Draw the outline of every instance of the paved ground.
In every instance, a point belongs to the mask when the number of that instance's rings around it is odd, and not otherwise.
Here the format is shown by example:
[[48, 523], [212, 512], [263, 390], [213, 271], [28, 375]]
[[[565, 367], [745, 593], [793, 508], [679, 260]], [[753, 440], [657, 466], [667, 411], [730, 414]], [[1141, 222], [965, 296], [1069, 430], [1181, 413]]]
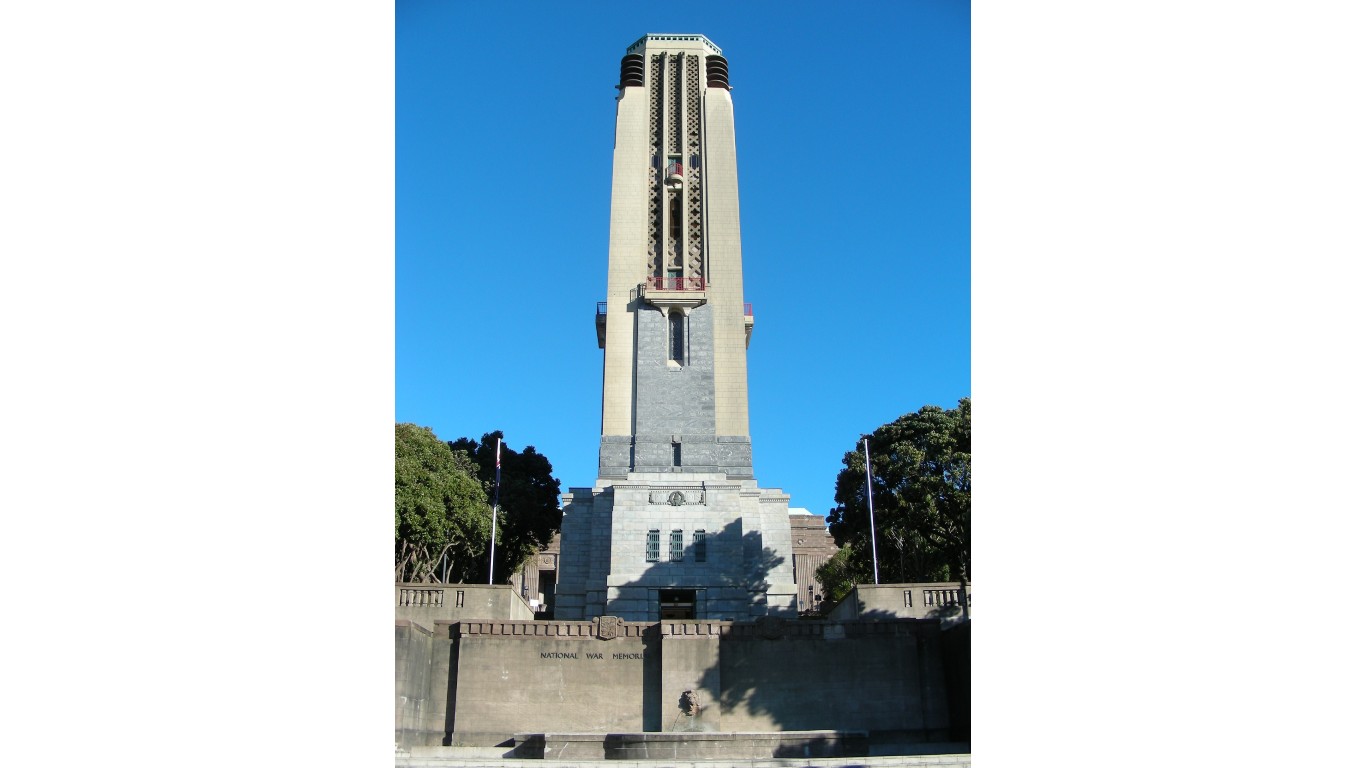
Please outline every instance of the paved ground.
[[518, 765], [539, 768], [717, 768], [721, 766], [744, 766], [748, 768], [892, 768], [904, 767], [925, 768], [970, 768], [972, 755], [966, 753], [952, 754], [854, 757], [840, 758], [778, 758], [747, 760], [735, 759], [696, 761], [656, 760], [644, 761], [622, 760], [561, 761], [550, 759], [524, 760], [506, 759], [501, 756], [507, 751], [502, 748], [457, 747], [417, 747], [412, 752], [396, 751], [395, 768], [505, 768]]

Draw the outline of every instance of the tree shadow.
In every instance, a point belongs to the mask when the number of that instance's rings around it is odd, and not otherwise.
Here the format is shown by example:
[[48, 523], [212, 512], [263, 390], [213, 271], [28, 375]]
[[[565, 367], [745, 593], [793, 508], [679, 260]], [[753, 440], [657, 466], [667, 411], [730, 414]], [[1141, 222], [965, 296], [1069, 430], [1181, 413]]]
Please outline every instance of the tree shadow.
[[749, 626], [736, 625], [722, 640], [714, 672], [720, 684], [716, 703], [729, 730], [825, 731], [837, 734], [812, 734], [809, 744], [783, 744], [781, 756], [815, 757], [847, 755], [966, 752], [970, 706], [968, 702], [969, 656], [966, 635], [951, 638], [940, 620], [903, 618], [890, 611], [872, 610], [846, 622], [772, 619]]
[[[659, 560], [648, 567], [636, 578], [619, 586], [623, 591], [644, 589], [650, 594], [693, 590], [697, 594], [691, 618], [742, 621], [774, 613], [796, 618], [795, 591], [792, 605], [770, 611], [766, 595], [779, 573], [792, 579], [790, 558], [765, 545], [760, 531], [744, 531], [741, 518], [736, 518], [717, 531], [707, 533], [702, 546], [692, 539], [694, 530], [660, 530]], [[650, 620], [663, 619], [661, 605], [657, 601], [648, 607]], [[684, 537], [683, 546], [675, 550], [665, 537], [675, 532]], [[612, 615], [621, 610], [608, 599], [603, 614]], [[718, 597], [718, 591], [727, 597]]]

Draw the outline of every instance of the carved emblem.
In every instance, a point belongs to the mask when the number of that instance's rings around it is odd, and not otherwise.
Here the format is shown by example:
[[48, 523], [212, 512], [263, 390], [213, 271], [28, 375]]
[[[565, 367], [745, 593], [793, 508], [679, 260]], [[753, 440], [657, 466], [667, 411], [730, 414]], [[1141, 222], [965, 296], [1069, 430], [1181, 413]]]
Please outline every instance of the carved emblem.
[[621, 617], [611, 616], [604, 616], [593, 619], [594, 633], [597, 639], [604, 640], [611, 640], [620, 637], [624, 634], [624, 621]]
[[662, 489], [649, 491], [649, 504], [668, 504], [673, 506], [692, 505], [706, 505], [705, 489], [701, 488], [693, 488], [680, 490]]
[[782, 618], [774, 616], [763, 616], [756, 623], [760, 636], [765, 639], [774, 640], [779, 638], [783, 635], [786, 622]]

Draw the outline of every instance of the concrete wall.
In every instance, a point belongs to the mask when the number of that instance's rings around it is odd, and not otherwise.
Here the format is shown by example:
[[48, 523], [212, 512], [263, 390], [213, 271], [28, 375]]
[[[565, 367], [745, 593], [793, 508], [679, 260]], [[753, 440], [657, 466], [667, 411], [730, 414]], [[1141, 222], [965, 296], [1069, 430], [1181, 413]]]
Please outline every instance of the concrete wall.
[[594, 622], [543, 622], [479, 622], [457, 625], [458, 665], [451, 679], [456, 691], [451, 742], [492, 747], [519, 732], [542, 729], [571, 732], [636, 732], [659, 729], [659, 636], [648, 624], [623, 623], [621, 635], [612, 639], [598, 639]]
[[436, 584], [400, 583], [395, 585], [396, 619], [415, 622], [431, 630], [440, 622], [449, 623], [464, 620], [489, 619], [508, 619], [529, 620], [535, 617], [531, 606], [508, 585]]
[[[830, 611], [829, 618], [836, 621], [852, 621], [863, 618], [961, 619], [965, 617], [960, 594], [964, 586], [956, 582], [937, 582], [872, 585], [857, 585]], [[971, 582], [966, 587], [968, 606], [971, 605]]]
[[[864, 731], [886, 734], [904, 742], [949, 740], [950, 719], [939, 622], [910, 620], [845, 623], [769, 619], [746, 623], [717, 621], [618, 622], [610, 617], [593, 621], [507, 621], [463, 622], [449, 628], [455, 646], [432, 643], [434, 658], [446, 653], [452, 661], [443, 668], [436, 658], [429, 674], [444, 681], [445, 693], [432, 684], [426, 723], [444, 723], [446, 744], [493, 747], [520, 733], [722, 732], [820, 730]], [[419, 736], [434, 744], [431, 728], [398, 729], [401, 737]], [[687, 714], [683, 692], [694, 691], [701, 710]], [[405, 685], [416, 690], [421, 682], [414, 678]], [[441, 701], [453, 704], [447, 715]]]
[[411, 745], [429, 743], [426, 737], [427, 719], [431, 713], [432, 705], [430, 701], [433, 631], [400, 619], [396, 623], [395, 646], [395, 743]]
[[784, 624], [771, 634], [761, 625], [737, 626], [720, 645], [721, 721], [726, 731], [824, 730], [898, 732], [905, 741], [947, 741], [950, 728], [938, 622], [908, 621], [866, 623], [843, 625], [803, 621]]

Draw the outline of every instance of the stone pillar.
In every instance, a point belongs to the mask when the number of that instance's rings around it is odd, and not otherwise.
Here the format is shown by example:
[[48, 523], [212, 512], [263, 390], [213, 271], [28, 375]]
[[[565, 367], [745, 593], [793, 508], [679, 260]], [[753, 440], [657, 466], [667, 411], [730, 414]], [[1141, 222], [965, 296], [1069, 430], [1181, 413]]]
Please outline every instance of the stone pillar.
[[[665, 621], [660, 623], [661, 639], [661, 730], [667, 732], [700, 731], [718, 731], [720, 724], [720, 634], [724, 621]], [[690, 690], [693, 697], [685, 697]]]

